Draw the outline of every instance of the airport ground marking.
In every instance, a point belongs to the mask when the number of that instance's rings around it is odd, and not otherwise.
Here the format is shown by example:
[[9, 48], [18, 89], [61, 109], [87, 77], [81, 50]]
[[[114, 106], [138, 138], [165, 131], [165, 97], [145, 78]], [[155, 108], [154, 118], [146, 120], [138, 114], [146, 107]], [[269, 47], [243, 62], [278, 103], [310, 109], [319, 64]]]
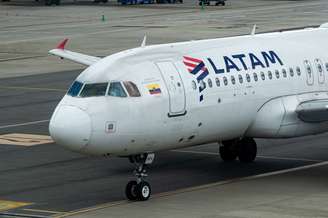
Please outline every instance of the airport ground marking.
[[[328, 165], [328, 161], [321, 162], [308, 165], [275, 171], [261, 174], [243, 177], [236, 178], [202, 185], [186, 188], [170, 191], [159, 193], [154, 195], [149, 198], [156, 199], [168, 197], [175, 195], [196, 191], [204, 190], [210, 188], [229, 184], [234, 183], [247, 181], [271, 176], [284, 174], [303, 170]], [[121, 201], [112, 202], [106, 203], [91, 207], [81, 209], [54, 216], [56, 218], [62, 218], [71, 216], [85, 213], [116, 206], [138, 203], [138, 201], [121, 200]], [[207, 153], [212, 153], [211, 151]]]
[[4, 212], [0, 212], [0, 216], [13, 217], [19, 218], [17, 217], [26, 218], [49, 218], [49, 216], [36, 215], [32, 214], [16, 213]]
[[8, 134], [0, 135], [0, 144], [11, 145], [13, 145], [28, 146], [26, 147], [38, 145], [45, 144], [53, 143], [54, 142], [50, 136], [46, 135], [27, 134], [15, 133], [10, 133]]
[[[324, 160], [309, 159], [305, 158], [300, 158], [286, 157], [268, 156], [264, 156], [258, 155], [257, 158], [269, 159], [282, 160], [300, 161], [313, 162], [324, 162]], [[212, 155], [219, 156], [219, 152], [208, 152], [202, 151], [184, 150], [170, 150], [173, 152], [184, 153], [201, 154], [208, 155]]]
[[22, 123], [11, 124], [2, 126], [0, 126], [0, 129], [3, 129], [16, 127], [25, 126], [38, 124], [43, 123], [49, 122], [51, 120], [47, 119], [49, 120], [41, 120], [28, 122]]
[[39, 209], [27, 208], [23, 208], [25, 209], [21, 209], [25, 211], [37, 212], [44, 213], [57, 214], [66, 213], [62, 211], [47, 210]]
[[131, 203], [135, 203], [134, 202], [126, 200], [120, 200], [122, 201], [111, 202], [98, 205], [90, 207], [80, 209], [72, 211], [62, 214], [58, 215], [54, 215], [55, 218], [62, 218], [67, 217], [84, 213], [93, 211], [107, 208], [116, 206], [123, 205]]
[[[71, 34], [68, 36], [67, 34], [65, 35], [44, 36], [40, 37], [36, 37], [29, 39], [22, 39], [10, 41], [7, 41], [6, 44], [11, 44], [23, 42], [32, 42], [47, 39], [45, 40], [54, 39], [62, 39], [68, 37], [72, 38], [75, 37], [84, 36], [101, 34], [106, 33], [113, 33], [120, 32], [129, 31], [132, 29], [130, 28], [121, 28], [123, 29], [109, 30], [102, 30], [86, 33], [79, 33]], [[141, 27], [137, 28], [137, 27], [133, 29], [142, 29]], [[2, 44], [4, 43], [0, 43], [0, 45]]]
[[306, 158], [301, 158], [285, 157], [269, 156], [264, 156], [258, 155], [260, 156], [256, 156], [259, 158], [268, 159], [286, 160], [302, 161], [311, 162], [324, 162], [325, 160], [310, 159]]
[[17, 208], [30, 205], [33, 203], [23, 202], [14, 201], [6, 200], [0, 200], [0, 211], [4, 211]]
[[14, 61], [19, 60], [31, 59], [35, 58], [46, 57], [48, 56], [42, 55], [35, 55], [33, 56], [28, 56], [16, 57], [12, 58], [0, 59], [0, 62]]
[[0, 86], [0, 89], [10, 89], [21, 90], [28, 91], [26, 90], [41, 91], [52, 91], [61, 92], [65, 92], [68, 90], [64, 89], [56, 89], [48, 88], [36, 87], [32, 87], [16, 86]]

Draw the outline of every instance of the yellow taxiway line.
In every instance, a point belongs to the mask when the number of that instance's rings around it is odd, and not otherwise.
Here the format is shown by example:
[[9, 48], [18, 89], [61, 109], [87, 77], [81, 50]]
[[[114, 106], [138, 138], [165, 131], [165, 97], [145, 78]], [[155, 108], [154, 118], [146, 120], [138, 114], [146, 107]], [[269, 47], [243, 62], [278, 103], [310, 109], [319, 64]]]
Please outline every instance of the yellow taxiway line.
[[33, 203], [25, 202], [12, 201], [6, 200], [0, 200], [0, 211], [4, 211], [17, 208], [29, 205], [30, 205]]

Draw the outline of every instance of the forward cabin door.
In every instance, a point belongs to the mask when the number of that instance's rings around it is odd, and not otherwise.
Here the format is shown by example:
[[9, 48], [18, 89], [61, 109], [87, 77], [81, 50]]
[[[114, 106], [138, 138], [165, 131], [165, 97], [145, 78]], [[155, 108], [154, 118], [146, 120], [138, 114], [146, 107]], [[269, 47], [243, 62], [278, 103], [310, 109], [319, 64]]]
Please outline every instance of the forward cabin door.
[[185, 115], [186, 113], [185, 109], [186, 105], [186, 99], [184, 86], [179, 72], [178, 71], [175, 65], [170, 61], [165, 61], [161, 62], [157, 62], [156, 64], [159, 69], [166, 86], [168, 92], [169, 98], [169, 111], [168, 116], [171, 117]]

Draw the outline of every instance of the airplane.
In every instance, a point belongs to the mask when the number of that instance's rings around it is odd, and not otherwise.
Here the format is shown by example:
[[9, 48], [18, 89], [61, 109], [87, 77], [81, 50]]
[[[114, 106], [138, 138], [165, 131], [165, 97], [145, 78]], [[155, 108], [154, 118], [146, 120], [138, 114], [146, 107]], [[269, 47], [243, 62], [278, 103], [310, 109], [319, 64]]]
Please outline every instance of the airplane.
[[130, 200], [143, 201], [151, 196], [151, 186], [146, 180], [147, 168], [154, 160], [154, 153], [159, 151], [183, 148], [208, 143], [218, 142], [220, 156], [225, 161], [233, 161], [238, 158], [240, 162], [249, 163], [256, 159], [257, 149], [255, 138], [289, 138], [317, 134], [328, 131], [328, 48], [325, 41], [328, 37], [328, 22], [317, 28], [309, 28], [289, 31], [255, 34], [255, 27], [250, 35], [153, 45], [146, 45], [146, 36], [140, 47], [122, 51], [103, 58], [78, 53], [66, 49], [67, 39], [59, 43], [57, 47], [49, 51], [50, 54], [88, 66], [75, 80], [54, 111], [49, 124], [49, 133], [56, 143], [74, 151], [89, 155], [115, 156], [128, 158], [134, 164], [136, 180], [130, 181], [125, 188], [126, 197]]

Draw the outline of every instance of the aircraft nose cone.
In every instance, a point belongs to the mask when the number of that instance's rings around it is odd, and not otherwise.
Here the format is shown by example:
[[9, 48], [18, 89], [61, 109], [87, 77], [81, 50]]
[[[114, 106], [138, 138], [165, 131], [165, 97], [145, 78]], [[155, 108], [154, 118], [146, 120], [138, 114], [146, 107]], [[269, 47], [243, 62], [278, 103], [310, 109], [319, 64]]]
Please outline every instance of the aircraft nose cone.
[[79, 151], [87, 145], [90, 139], [91, 131], [91, 121], [90, 117], [86, 112], [82, 110], [77, 107], [71, 106], [60, 106], [55, 112], [52, 117], [50, 121], [49, 127], [49, 131], [51, 136], [55, 142], [68, 148], [74, 151]]

